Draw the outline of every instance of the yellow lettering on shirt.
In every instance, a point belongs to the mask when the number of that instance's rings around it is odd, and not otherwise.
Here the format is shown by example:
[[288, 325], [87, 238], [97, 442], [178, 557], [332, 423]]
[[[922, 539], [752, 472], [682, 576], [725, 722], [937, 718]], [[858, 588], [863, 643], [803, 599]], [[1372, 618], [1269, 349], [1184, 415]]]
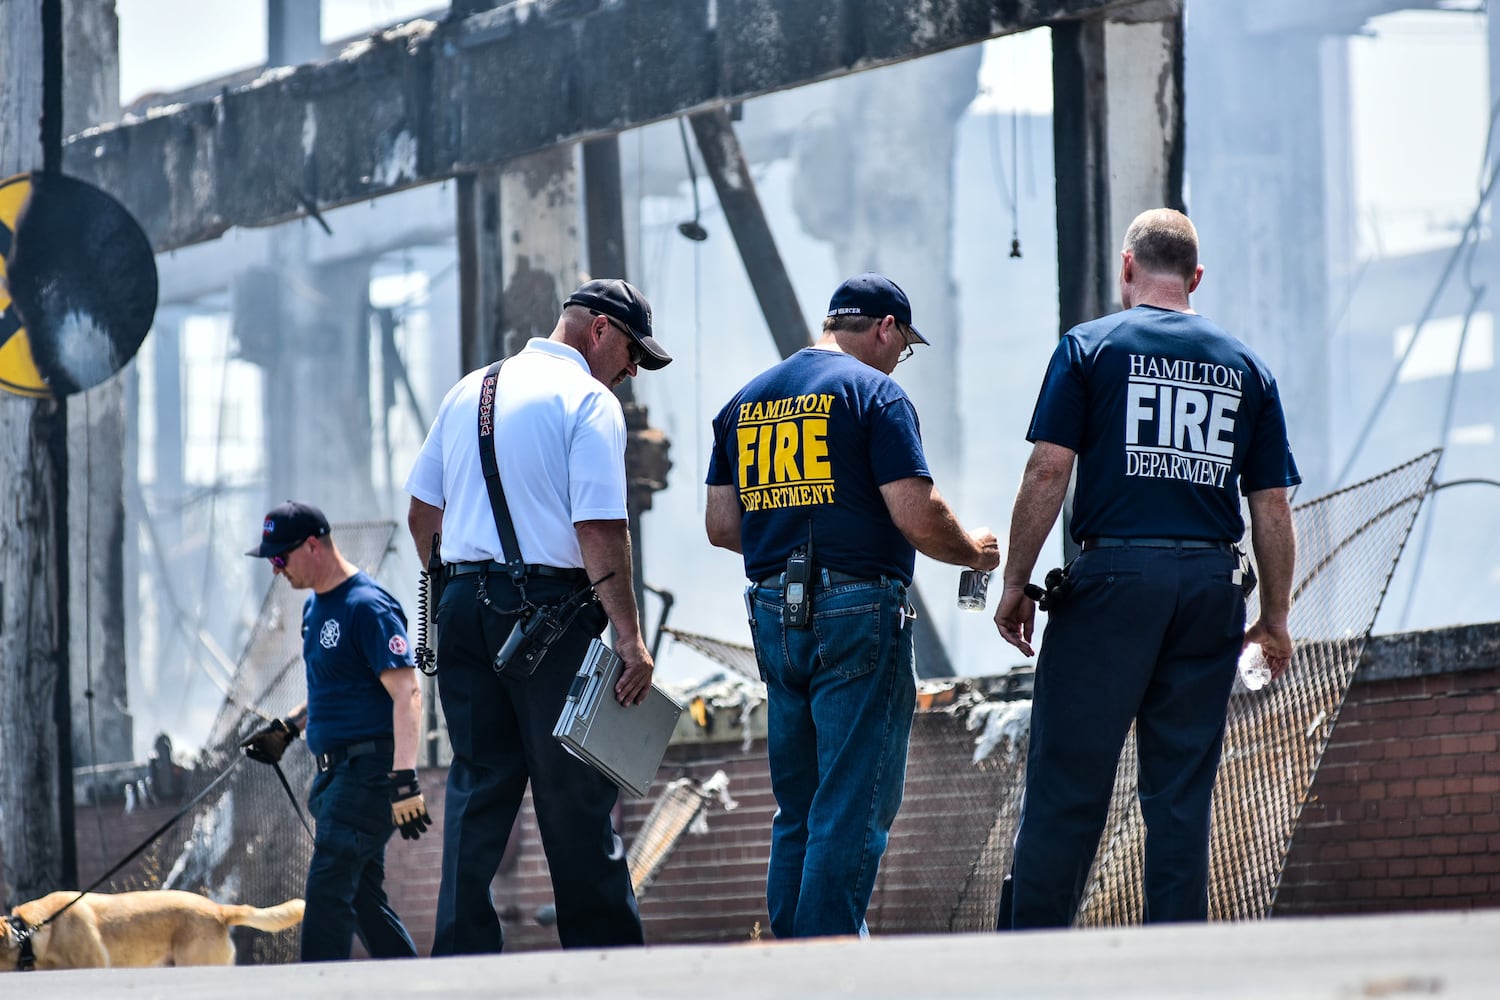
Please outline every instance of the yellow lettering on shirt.
[[746, 512], [798, 506], [833, 504], [835, 489], [828, 442], [829, 420], [834, 400], [833, 394], [806, 394], [773, 400], [740, 404], [735, 434], [740, 498]]

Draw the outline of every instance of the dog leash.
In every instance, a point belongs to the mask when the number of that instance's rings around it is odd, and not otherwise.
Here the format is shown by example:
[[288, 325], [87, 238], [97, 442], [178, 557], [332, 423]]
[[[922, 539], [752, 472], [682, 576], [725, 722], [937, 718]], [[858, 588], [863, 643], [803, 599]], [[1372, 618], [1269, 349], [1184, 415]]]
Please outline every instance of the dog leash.
[[127, 855], [66, 904], [38, 924], [31, 926], [21, 917], [13, 913], [6, 917], [12, 928], [20, 948], [19, 971], [32, 971], [36, 963], [31, 941], [36, 932], [58, 918], [72, 906], [115, 874], [136, 857], [191, 810], [217, 786], [227, 779], [244, 758], [238, 756], [207, 785], [195, 795], [169, 819], [153, 832]]
[[296, 814], [304, 829], [308, 834], [309, 838], [315, 841], [315, 835], [300, 807], [295, 794], [278, 761], [270, 761], [272, 766], [293, 807]]

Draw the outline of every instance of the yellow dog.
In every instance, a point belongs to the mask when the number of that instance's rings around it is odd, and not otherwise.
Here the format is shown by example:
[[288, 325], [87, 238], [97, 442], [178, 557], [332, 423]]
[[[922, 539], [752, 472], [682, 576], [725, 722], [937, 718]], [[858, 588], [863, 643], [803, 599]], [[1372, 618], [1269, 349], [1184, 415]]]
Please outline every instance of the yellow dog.
[[[303, 919], [304, 901], [296, 898], [268, 908], [217, 903], [201, 895], [178, 890], [151, 890], [115, 894], [89, 893], [73, 904], [77, 891], [59, 891], [13, 908], [11, 921], [0, 919], [0, 971], [14, 971], [20, 967], [22, 949], [14, 919], [19, 917], [31, 934], [30, 942], [37, 969], [64, 969], [234, 964], [235, 952], [228, 929], [239, 924], [272, 933], [298, 924]], [[44, 921], [61, 911], [57, 918], [44, 925]]]

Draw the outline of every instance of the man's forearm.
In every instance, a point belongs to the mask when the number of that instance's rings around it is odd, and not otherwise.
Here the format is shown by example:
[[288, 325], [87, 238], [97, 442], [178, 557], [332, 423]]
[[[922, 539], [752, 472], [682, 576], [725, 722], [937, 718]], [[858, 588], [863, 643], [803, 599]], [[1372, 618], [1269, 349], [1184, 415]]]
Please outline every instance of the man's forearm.
[[735, 487], [720, 485], [707, 487], [705, 518], [706, 533], [711, 544], [738, 553], [742, 552], [741, 521], [743, 514]]
[[1072, 452], [1049, 445], [1037, 445], [1029, 460], [1012, 512], [1006, 562], [1002, 578], [1006, 586], [1020, 587], [1029, 581], [1041, 549], [1056, 520], [1066, 494], [1072, 467]]
[[627, 522], [623, 521], [585, 521], [575, 525], [586, 570], [591, 581], [604, 580], [594, 588], [618, 638], [625, 642], [640, 641], [641, 637], [637, 607], [634, 592], [630, 541]]
[[1289, 616], [1291, 591], [1295, 566], [1296, 541], [1292, 517], [1285, 489], [1256, 491], [1248, 496], [1251, 518], [1251, 538], [1260, 580], [1260, 617], [1269, 623], [1284, 627]]
[[415, 769], [420, 741], [421, 723], [421, 693], [419, 687], [414, 686], [408, 696], [394, 700], [392, 716], [394, 745], [393, 752], [393, 770]]
[[414, 667], [395, 667], [383, 670], [379, 675], [381, 682], [392, 701], [393, 770], [415, 769], [421, 729], [421, 688]]
[[893, 521], [907, 539], [919, 552], [938, 561], [961, 566], [975, 565], [981, 559], [981, 549], [973, 536], [964, 530], [951, 508], [933, 484], [926, 479], [914, 478], [886, 484], [880, 488]]
[[408, 527], [412, 537], [421, 567], [425, 568], [430, 560], [433, 537], [441, 532], [443, 516], [443, 510], [412, 497], [409, 505], [408, 520]]

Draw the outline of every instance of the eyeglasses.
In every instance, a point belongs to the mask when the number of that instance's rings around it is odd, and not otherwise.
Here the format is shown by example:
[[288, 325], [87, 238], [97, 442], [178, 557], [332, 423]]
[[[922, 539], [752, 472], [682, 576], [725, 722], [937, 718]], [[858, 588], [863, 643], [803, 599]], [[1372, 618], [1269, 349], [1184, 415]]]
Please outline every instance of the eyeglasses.
[[603, 317], [609, 325], [625, 336], [629, 351], [630, 364], [639, 368], [644, 358], [644, 352], [628, 329], [622, 326], [612, 318], [605, 314], [594, 311], [592, 315]]
[[281, 553], [267, 557], [272, 566], [279, 570], [285, 569], [290, 554], [303, 545], [308, 539], [305, 538]]
[[910, 327], [899, 323], [899, 320], [897, 324], [901, 332], [903, 339], [904, 349], [897, 359], [898, 364], [912, 357], [914, 353], [914, 348], [918, 342], [914, 338], [914, 332]]

